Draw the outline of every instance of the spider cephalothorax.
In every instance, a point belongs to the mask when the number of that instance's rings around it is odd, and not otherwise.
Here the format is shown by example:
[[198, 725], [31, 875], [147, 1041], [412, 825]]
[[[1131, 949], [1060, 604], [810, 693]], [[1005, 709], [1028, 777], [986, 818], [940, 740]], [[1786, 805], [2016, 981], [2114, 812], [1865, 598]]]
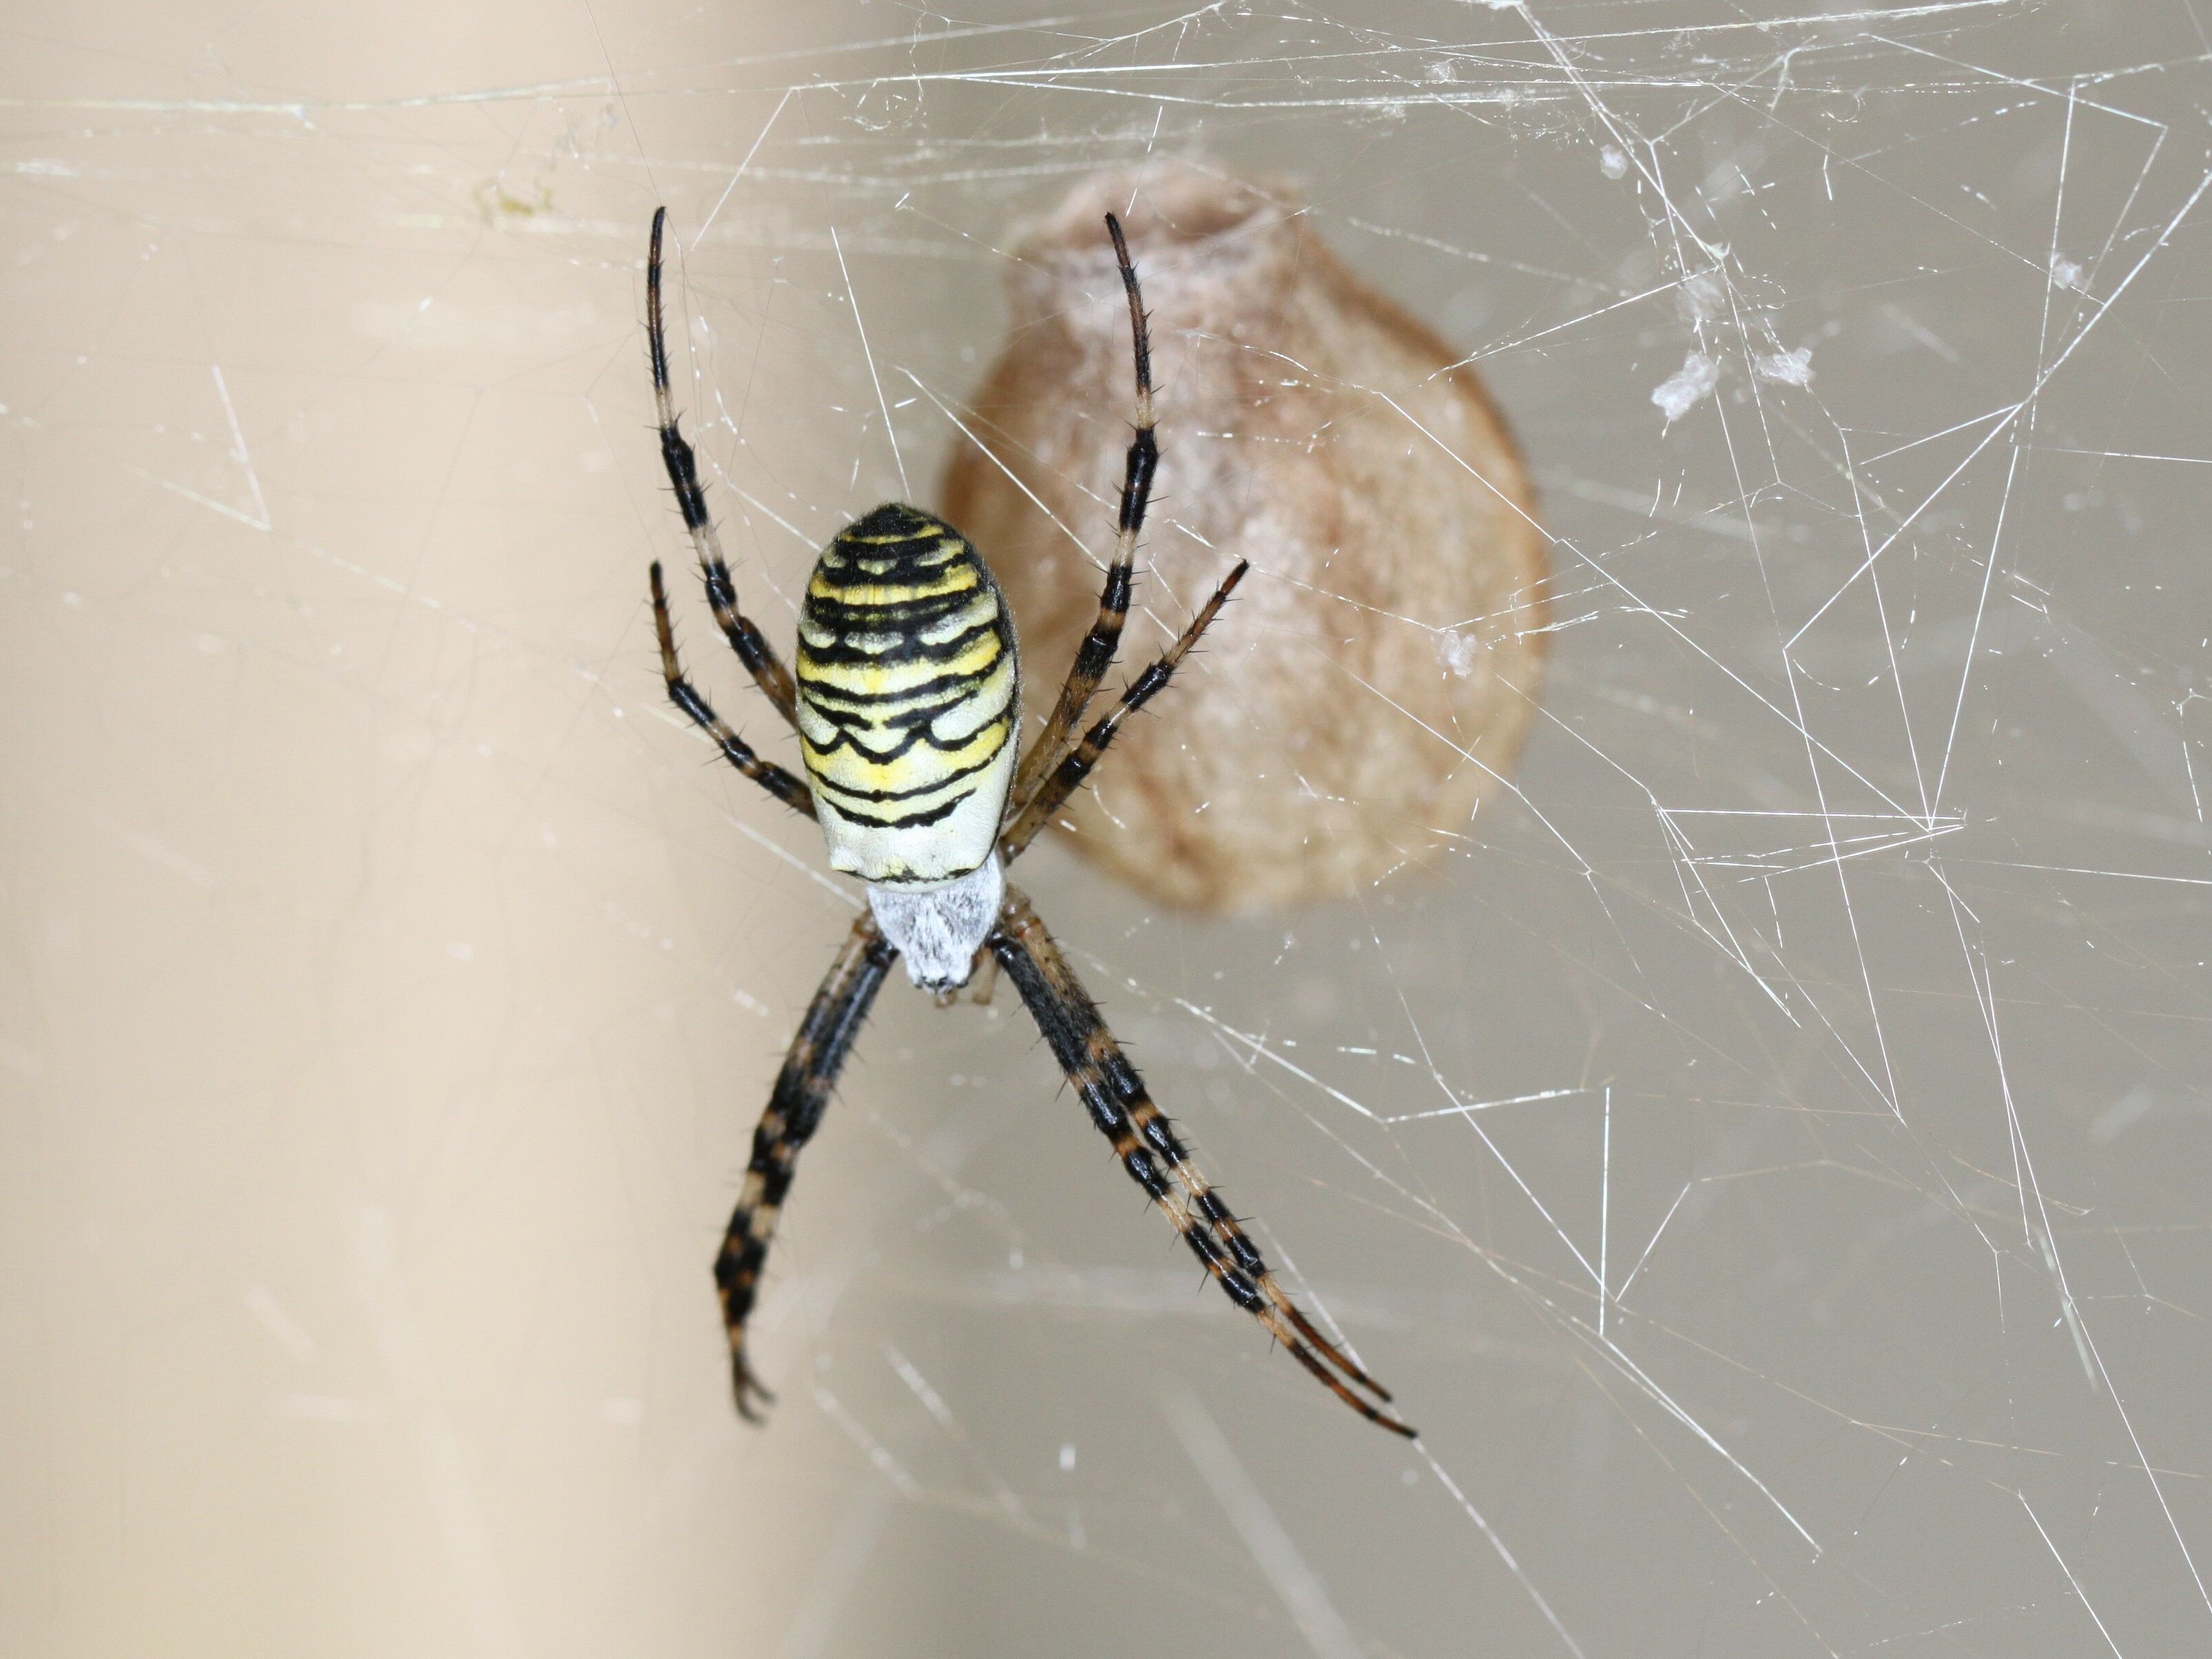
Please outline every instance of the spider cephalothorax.
[[652, 566], [650, 586], [664, 674], [671, 700], [714, 738], [732, 766], [823, 828], [834, 867], [862, 878], [869, 901], [801, 1023], [754, 1137], [749, 1170], [715, 1266], [739, 1412], [751, 1419], [765, 1394], [745, 1355], [745, 1323], [799, 1152], [815, 1130], [848, 1050], [895, 957], [904, 954], [914, 982], [949, 998], [987, 953], [1010, 977], [1091, 1115], [1124, 1164], [1223, 1288], [1341, 1399], [1373, 1421], [1404, 1435], [1413, 1430], [1357, 1393], [1391, 1397], [1296, 1306], [1159, 1110], [1025, 896], [1003, 874], [1091, 772], [1126, 719], [1163, 688], [1247, 572], [1237, 564], [1169, 652], [1138, 676], [1108, 714], [1082, 730], [1085, 710], [1113, 661], [1129, 601], [1133, 556], [1157, 462], [1146, 320], [1120, 224], [1106, 216], [1133, 323], [1138, 414], [1121, 490], [1116, 544], [1094, 622], [1042, 731], [1018, 758], [1020, 666], [1012, 617], [982, 557], [961, 533], [933, 515], [899, 503], [880, 506], [837, 534], [817, 562], [800, 613], [795, 677], [738, 607], [688, 442], [678, 431], [669, 387], [660, 296], [663, 209], [653, 219], [647, 278], [649, 345], [664, 461], [696, 548], [715, 621], [760, 689], [799, 736], [806, 778], [760, 757], [690, 684], [679, 662], [660, 565]]

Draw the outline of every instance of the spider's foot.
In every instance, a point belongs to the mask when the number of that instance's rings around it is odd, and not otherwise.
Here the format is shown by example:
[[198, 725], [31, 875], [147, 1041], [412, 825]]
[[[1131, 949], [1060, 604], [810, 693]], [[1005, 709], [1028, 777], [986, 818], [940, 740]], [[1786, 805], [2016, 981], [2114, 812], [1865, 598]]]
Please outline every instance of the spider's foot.
[[1306, 1315], [1285, 1297], [1279, 1305], [1292, 1324], [1325, 1358], [1334, 1364], [1355, 1385], [1364, 1388], [1376, 1399], [1386, 1403], [1393, 1401], [1392, 1393], [1370, 1376], [1333, 1341], [1316, 1328]]
[[1418, 1438], [1418, 1431], [1392, 1413], [1369, 1403], [1346, 1387], [1313, 1350], [1300, 1340], [1271, 1327], [1271, 1333], [1285, 1340], [1294, 1358], [1347, 1406], [1379, 1426], [1410, 1440]]
[[764, 1407], [773, 1405], [775, 1397], [755, 1376], [741, 1352], [733, 1352], [732, 1370], [734, 1401], [739, 1415], [748, 1423], [758, 1425], [766, 1423]]

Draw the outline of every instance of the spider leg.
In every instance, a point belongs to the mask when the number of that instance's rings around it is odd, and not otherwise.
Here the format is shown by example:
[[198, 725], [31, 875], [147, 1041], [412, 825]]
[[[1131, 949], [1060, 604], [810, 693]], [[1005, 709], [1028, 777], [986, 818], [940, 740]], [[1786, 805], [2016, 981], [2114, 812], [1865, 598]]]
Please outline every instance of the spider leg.
[[[1316, 1329], [1274, 1282], [1263, 1259], [1214, 1191], [1194, 1170], [1096, 1008], [1025, 896], [1009, 887], [1002, 927], [988, 941], [1097, 1126], [1106, 1134], [1126, 1170], [1168, 1215], [1191, 1250], [1237, 1304], [1253, 1315], [1309, 1371], [1361, 1416], [1411, 1438], [1414, 1430], [1356, 1394], [1330, 1367], [1330, 1361], [1384, 1401], [1389, 1397]], [[1179, 1188], [1160, 1167], [1164, 1158], [1184, 1184]]]
[[981, 963], [971, 979], [969, 989], [969, 1000], [975, 1006], [988, 1006], [992, 1002], [1000, 971], [1000, 963], [996, 956], [989, 953], [987, 946], [981, 956]]
[[[1313, 1324], [1275, 1282], [1263, 1257], [1206, 1177], [1198, 1169], [1164, 1116], [1092, 1007], [1096, 1028], [1090, 1039], [1091, 1055], [1121, 1101], [1140, 1139], [1168, 1165], [1233, 1260], [1310, 1344], [1352, 1380], [1386, 1402], [1393, 1397]], [[1042, 927], [1026, 896], [1016, 891], [1009, 903], [1018, 927], [1025, 921], [1035, 921], [1042, 943], [1037, 954], [1057, 965], [1065, 983], [1060, 994], [1082, 994], [1073, 971]]]
[[695, 549], [715, 619], [734, 652], [787, 723], [796, 728], [793, 678], [757, 626], [738, 610], [732, 579], [708, 510], [692, 447], [681, 434], [671, 394], [661, 293], [662, 245], [666, 209], [658, 208], [653, 222], [647, 270], [647, 305], [650, 363], [659, 418], [659, 433], [664, 463]]
[[656, 561], [650, 568], [650, 586], [663, 670], [669, 696], [675, 705], [716, 740], [726, 760], [797, 813], [811, 817], [814, 811], [809, 785], [786, 769], [761, 757], [718, 714], [685, 677], [677, 652], [660, 564]]
[[1024, 805], [1058, 762], [1114, 659], [1129, 605], [1134, 550], [1143, 525], [1158, 460], [1148, 326], [1137, 276], [1118, 220], [1110, 213], [1105, 215], [1128, 302], [1133, 335], [1136, 387], [1136, 422], [1127, 454], [1114, 558], [1108, 568], [1096, 620], [1079, 649], [1051, 716], [1023, 758], [1008, 798], [1018, 805]]
[[1124, 693], [1117, 706], [1093, 725], [1076, 746], [1064, 756], [1012, 818], [1001, 836], [1001, 852], [1009, 862], [1019, 856], [1050, 818], [1085, 781], [1112, 741], [1123, 721], [1168, 684], [1175, 670], [1207, 629], [1249, 568], [1249, 562], [1240, 560], [1170, 649], [1145, 670]]
[[800, 1024], [754, 1135], [748, 1171], [714, 1267], [731, 1356], [737, 1407], [748, 1422], [761, 1420], [753, 1401], [770, 1398], [750, 1370], [744, 1351], [745, 1322], [754, 1303], [757, 1282], [800, 1151], [817, 1129], [836, 1078], [896, 951], [882, 936], [872, 914], [862, 913]]

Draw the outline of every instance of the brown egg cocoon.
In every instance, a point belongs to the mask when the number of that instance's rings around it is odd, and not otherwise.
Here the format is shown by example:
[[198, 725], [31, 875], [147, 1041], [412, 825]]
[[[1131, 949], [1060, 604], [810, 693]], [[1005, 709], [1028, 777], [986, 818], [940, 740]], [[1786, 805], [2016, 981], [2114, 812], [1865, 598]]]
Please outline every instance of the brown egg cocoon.
[[[1168, 690], [1126, 727], [1086, 789], [1060, 815], [1078, 848], [1159, 901], [1212, 912], [1243, 911], [1343, 896], [1448, 847], [1509, 765], [1531, 720], [1540, 674], [1545, 548], [1522, 460], [1477, 377], [1436, 336], [1347, 272], [1283, 191], [1177, 163], [1090, 179], [1015, 243], [1010, 341], [975, 401], [972, 428], [991, 453], [963, 443], [944, 482], [944, 514], [983, 550], [1017, 612], [1030, 716], [1046, 713], [1097, 606], [1134, 404], [1129, 319], [1102, 216], [1121, 215], [1152, 322], [1161, 462], [1120, 657], [1127, 675], [1163, 650], [1239, 556], [1254, 570]], [[1093, 717], [1119, 692], [1119, 676], [1103, 688]]]

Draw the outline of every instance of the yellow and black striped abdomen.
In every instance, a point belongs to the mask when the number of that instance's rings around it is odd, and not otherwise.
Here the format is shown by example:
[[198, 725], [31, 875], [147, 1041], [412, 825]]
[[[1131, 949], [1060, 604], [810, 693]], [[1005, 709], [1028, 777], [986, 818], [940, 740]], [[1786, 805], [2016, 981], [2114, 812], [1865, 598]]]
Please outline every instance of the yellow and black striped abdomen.
[[795, 672], [802, 752], [833, 865], [875, 884], [907, 884], [945, 881], [978, 868], [993, 849], [1016, 761], [1019, 659], [1010, 612], [981, 556], [963, 536], [935, 517], [905, 505], [885, 504], [841, 532], [817, 562], [801, 611]]

